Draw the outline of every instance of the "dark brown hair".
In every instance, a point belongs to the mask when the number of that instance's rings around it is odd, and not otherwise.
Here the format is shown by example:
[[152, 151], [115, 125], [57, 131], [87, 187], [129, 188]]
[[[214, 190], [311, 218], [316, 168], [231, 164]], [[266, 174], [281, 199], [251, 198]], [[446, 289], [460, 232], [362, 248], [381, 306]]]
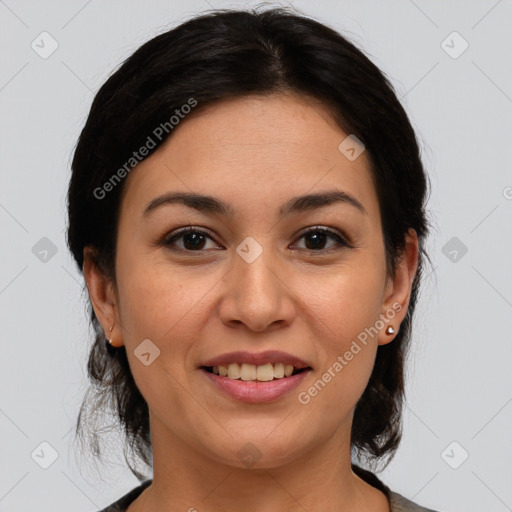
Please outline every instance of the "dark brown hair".
[[[223, 99], [248, 95], [291, 91], [319, 100], [329, 108], [333, 117], [345, 133], [356, 135], [365, 145], [379, 202], [388, 271], [392, 275], [404, 245], [406, 232], [411, 228], [418, 234], [420, 259], [407, 314], [395, 339], [387, 345], [379, 346], [374, 368], [366, 388], [356, 407], [351, 438], [353, 454], [366, 459], [370, 465], [394, 454], [401, 438], [401, 415], [404, 397], [404, 362], [411, 335], [412, 320], [425, 256], [424, 241], [429, 229], [425, 213], [427, 178], [422, 165], [416, 136], [405, 112], [386, 77], [362, 52], [336, 31], [316, 21], [283, 8], [260, 10], [219, 10], [195, 17], [145, 43], [119, 67], [96, 94], [74, 154], [68, 197], [69, 226], [66, 240], [81, 272], [84, 247], [90, 244], [97, 248], [97, 263], [115, 283], [115, 252], [119, 209], [124, 180], [116, 181], [106, 194], [98, 192], [115, 174], [133, 158], [133, 152], [144, 145], [156, 127], [169, 123], [170, 117], [193, 97], [200, 109]], [[88, 361], [88, 372], [92, 384], [82, 404], [76, 428], [81, 437], [88, 428], [89, 444], [98, 457], [101, 451], [94, 417], [110, 407], [126, 435], [125, 458], [137, 478], [144, 478], [128, 461], [128, 449], [151, 467], [151, 442], [147, 404], [137, 388], [130, 371], [124, 347], [114, 351], [106, 350], [104, 333], [89, 302], [91, 320], [96, 336]], [[173, 133], [170, 128], [145, 157], [150, 155]]]

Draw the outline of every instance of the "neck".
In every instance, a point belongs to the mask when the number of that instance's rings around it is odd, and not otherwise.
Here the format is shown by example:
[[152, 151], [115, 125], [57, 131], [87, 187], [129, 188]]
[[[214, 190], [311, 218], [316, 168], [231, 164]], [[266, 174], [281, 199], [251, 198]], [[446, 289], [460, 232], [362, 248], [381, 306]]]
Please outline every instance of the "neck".
[[156, 417], [151, 417], [151, 433], [153, 452], [153, 482], [131, 506], [129, 512], [177, 511], [204, 512], [231, 510], [249, 510], [253, 512], [267, 512], [272, 509], [287, 512], [318, 512], [328, 510], [339, 510], [354, 512], [370, 510], [388, 512], [389, 508], [385, 495], [353, 473], [351, 466], [349, 433], [340, 431], [322, 443], [315, 443], [314, 448], [282, 463], [275, 460], [264, 467], [246, 467], [238, 461], [222, 461], [220, 457], [204, 456], [211, 451], [206, 447], [200, 452], [173, 434]]

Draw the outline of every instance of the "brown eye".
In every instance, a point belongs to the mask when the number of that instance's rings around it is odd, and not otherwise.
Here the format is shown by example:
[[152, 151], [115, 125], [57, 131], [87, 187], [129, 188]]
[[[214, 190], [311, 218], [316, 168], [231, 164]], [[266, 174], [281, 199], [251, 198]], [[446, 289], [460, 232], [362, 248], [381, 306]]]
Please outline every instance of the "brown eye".
[[[187, 228], [165, 238], [163, 242], [163, 245], [180, 250], [189, 251], [199, 251], [206, 250], [205, 245], [208, 239], [214, 241], [206, 232], [191, 228]], [[176, 246], [176, 241], [181, 240], [181, 245]], [[215, 247], [219, 247], [216, 244]]]
[[[350, 246], [347, 241], [336, 232], [326, 228], [320, 227], [312, 227], [302, 234], [300, 238], [304, 238], [306, 247], [303, 247], [307, 250], [318, 252], [319, 251], [326, 251], [335, 250], [341, 246], [349, 247]], [[325, 249], [325, 245], [329, 239], [334, 240], [336, 243]]]

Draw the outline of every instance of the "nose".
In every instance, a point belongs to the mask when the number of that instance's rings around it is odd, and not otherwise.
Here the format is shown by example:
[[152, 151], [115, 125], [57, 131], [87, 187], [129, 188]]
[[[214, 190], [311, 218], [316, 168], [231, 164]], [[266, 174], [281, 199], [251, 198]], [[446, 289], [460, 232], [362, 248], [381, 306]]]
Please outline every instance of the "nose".
[[286, 273], [283, 268], [284, 263], [278, 265], [276, 258], [272, 258], [271, 249], [265, 249], [256, 260], [249, 263], [236, 252], [233, 256], [233, 268], [225, 277], [223, 294], [219, 309], [220, 318], [225, 325], [232, 328], [242, 325], [255, 332], [272, 331], [291, 324], [296, 313], [293, 292], [286, 278]]

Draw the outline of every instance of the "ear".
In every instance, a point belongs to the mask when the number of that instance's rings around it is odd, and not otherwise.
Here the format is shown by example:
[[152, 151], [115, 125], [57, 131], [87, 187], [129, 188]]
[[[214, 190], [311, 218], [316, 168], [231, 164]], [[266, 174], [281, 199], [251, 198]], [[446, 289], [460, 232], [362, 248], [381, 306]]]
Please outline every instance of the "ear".
[[117, 307], [116, 296], [114, 286], [112, 281], [99, 266], [96, 256], [96, 249], [92, 246], [86, 246], [84, 249], [84, 255], [83, 272], [89, 294], [90, 299], [96, 315], [105, 333], [105, 337], [112, 339], [112, 346], [119, 347], [123, 345], [120, 322], [117, 312]]
[[[384, 345], [392, 341], [397, 334], [399, 330], [400, 325], [406, 316], [411, 295], [413, 281], [417, 271], [419, 255], [418, 248], [418, 240], [416, 231], [411, 228], [406, 235], [406, 242], [405, 247], [400, 256], [397, 265], [395, 276], [388, 276], [385, 289], [381, 315], [385, 325], [380, 331], [378, 335], [378, 345]], [[395, 334], [387, 334], [386, 330], [390, 325], [395, 329]]]

